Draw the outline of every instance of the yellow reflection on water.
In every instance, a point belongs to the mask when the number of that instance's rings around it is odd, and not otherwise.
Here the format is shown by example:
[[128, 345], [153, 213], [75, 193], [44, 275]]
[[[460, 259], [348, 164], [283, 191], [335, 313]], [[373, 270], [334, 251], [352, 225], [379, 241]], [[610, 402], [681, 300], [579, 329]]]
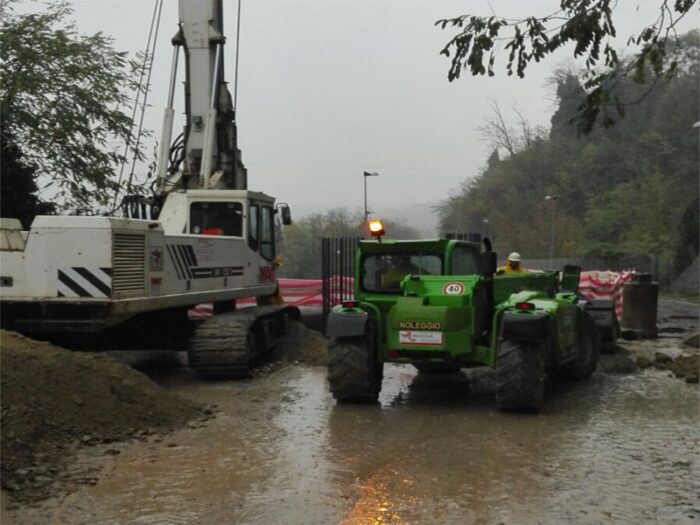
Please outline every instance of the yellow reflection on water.
[[[402, 489], [410, 487], [414, 484], [413, 480], [408, 478], [400, 479], [397, 472], [390, 470], [376, 473], [360, 484], [360, 496], [348, 514], [342, 521], [342, 525], [400, 525], [410, 523], [400, 514], [414, 507], [417, 501], [417, 497], [406, 494]], [[392, 485], [398, 485], [397, 489]]]

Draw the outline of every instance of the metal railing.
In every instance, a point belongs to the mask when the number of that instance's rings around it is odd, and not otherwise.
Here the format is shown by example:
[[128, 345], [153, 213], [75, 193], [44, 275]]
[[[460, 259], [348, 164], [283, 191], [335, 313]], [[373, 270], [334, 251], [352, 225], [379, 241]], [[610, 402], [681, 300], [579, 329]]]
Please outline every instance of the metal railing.
[[321, 238], [322, 247], [321, 251], [322, 257], [322, 291], [323, 313], [323, 325], [325, 330], [326, 321], [331, 309], [344, 300], [352, 299], [353, 292], [354, 263], [359, 237], [342, 237], [340, 238]]

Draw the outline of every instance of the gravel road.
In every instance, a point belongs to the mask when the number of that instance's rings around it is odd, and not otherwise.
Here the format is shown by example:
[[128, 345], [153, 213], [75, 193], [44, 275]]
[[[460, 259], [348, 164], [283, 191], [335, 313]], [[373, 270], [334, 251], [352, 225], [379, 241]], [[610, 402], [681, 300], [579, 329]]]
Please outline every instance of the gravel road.
[[[144, 440], [83, 449], [75, 460], [75, 468], [93, 469], [95, 481], [68, 495], [3, 512], [2, 523], [141, 524], [179, 523], [302, 524], [406, 524], [463, 523], [505, 524], [700, 523], [698, 463], [700, 410], [698, 387], [652, 367], [628, 373], [597, 372], [590, 381], [550, 386], [544, 411], [536, 416], [501, 413], [494, 407], [491, 371], [481, 368], [441, 377], [419, 376], [411, 366], [387, 366], [380, 403], [374, 406], [338, 406], [329, 395], [323, 367], [289, 363], [247, 382], [201, 382], [185, 367], [156, 378], [168, 390], [192, 401], [215, 406], [216, 418], [161, 436], [144, 436]], [[660, 309], [661, 326], [683, 326], [683, 331], [667, 331], [658, 341], [625, 343], [627, 350], [662, 351], [674, 356], [684, 350], [680, 341], [699, 326], [696, 319]]]

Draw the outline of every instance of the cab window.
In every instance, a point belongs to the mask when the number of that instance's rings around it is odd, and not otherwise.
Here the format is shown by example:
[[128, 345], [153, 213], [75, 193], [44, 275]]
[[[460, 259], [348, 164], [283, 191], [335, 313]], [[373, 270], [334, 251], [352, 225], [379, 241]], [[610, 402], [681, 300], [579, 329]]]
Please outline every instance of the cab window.
[[222, 235], [227, 236], [242, 237], [242, 214], [243, 208], [241, 203], [237, 202], [193, 202], [190, 206], [190, 224], [189, 233], [203, 235]]
[[254, 204], [250, 204], [248, 212], [248, 232], [249, 244], [250, 248], [256, 251], [258, 250], [259, 242], [258, 219], [258, 206]]
[[461, 246], [457, 245], [453, 252], [452, 265], [452, 269], [451, 273], [454, 275], [469, 275], [478, 273], [479, 269], [479, 264], [478, 257], [475, 251], [466, 246]]
[[393, 254], [384, 254], [368, 255], [363, 259], [362, 272], [362, 289], [373, 292], [397, 294], [401, 293], [400, 283], [406, 275], [442, 275], [442, 260], [439, 255], [431, 254], [407, 254], [395, 253]]
[[269, 206], [261, 206], [260, 227], [260, 252], [263, 257], [270, 261], [275, 257], [274, 239], [274, 233], [273, 228], [274, 224], [273, 217], [273, 209]]

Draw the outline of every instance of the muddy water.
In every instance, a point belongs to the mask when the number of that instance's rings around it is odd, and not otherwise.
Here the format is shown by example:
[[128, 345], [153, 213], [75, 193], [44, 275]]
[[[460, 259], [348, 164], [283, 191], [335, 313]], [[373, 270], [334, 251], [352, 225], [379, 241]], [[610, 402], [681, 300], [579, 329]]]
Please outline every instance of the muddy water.
[[[555, 386], [549, 393], [545, 410], [537, 416], [498, 413], [493, 404], [490, 373], [479, 371], [444, 377], [417, 376], [413, 367], [388, 366], [379, 405], [373, 406], [337, 406], [329, 397], [323, 368], [292, 366], [249, 382], [200, 383], [188, 371], [179, 371], [161, 381], [168, 388], [188, 398], [218, 405], [218, 417], [200, 428], [188, 428], [161, 438], [123, 446], [119, 455], [104, 457], [98, 482], [60, 500], [56, 499], [8, 514], [6, 523], [259, 523], [263, 524], [470, 523], [698, 523], [700, 515], [698, 496], [698, 385], [689, 385], [652, 369], [630, 377], [599, 374], [588, 382]], [[78, 459], [77, 463], [94, 461], [94, 452]]]

